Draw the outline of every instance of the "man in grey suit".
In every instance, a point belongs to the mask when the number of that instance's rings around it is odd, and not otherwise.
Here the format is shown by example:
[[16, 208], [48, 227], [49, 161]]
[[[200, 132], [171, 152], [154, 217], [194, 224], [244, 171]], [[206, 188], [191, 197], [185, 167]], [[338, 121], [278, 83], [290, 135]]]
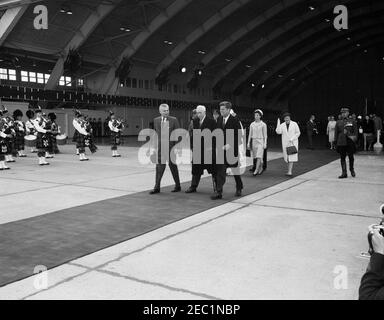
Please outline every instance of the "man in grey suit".
[[160, 188], [161, 180], [163, 176], [166, 166], [167, 160], [171, 171], [173, 178], [175, 182], [175, 189], [171, 192], [180, 192], [181, 190], [178, 168], [176, 164], [172, 161], [176, 159], [176, 158], [172, 156], [172, 149], [179, 141], [170, 141], [170, 136], [173, 131], [180, 128], [177, 118], [169, 116], [169, 106], [166, 104], [161, 104], [159, 108], [159, 112], [161, 116], [154, 119], [154, 129], [157, 136], [154, 140], [156, 141], [155, 149], [157, 150], [156, 181], [154, 189], [149, 194], [155, 194], [160, 193]]

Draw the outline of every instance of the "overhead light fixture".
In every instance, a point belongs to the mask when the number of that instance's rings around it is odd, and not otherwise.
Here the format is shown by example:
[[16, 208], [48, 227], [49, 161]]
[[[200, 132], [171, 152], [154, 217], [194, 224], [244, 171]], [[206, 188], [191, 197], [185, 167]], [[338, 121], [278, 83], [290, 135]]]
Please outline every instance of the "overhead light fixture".
[[264, 73], [268, 73], [270, 71], [268, 70], [264, 70]]
[[248, 68], [251, 68], [251, 65], [247, 65], [244, 67]]
[[128, 28], [124, 27], [120, 27], [120, 30], [125, 32], [129, 32], [132, 31]]
[[180, 68], [180, 72], [185, 73], [187, 72], [187, 68], [185, 66], [181, 66]]
[[201, 50], [199, 50], [198, 53], [204, 55], [206, 54], [206, 52]]
[[362, 46], [358, 43], [355, 45], [358, 47]]
[[284, 76], [280, 74], [279, 73], [278, 77], [281, 78]]
[[291, 81], [295, 81], [295, 78], [291, 78]]
[[262, 84], [261, 87], [263, 90], [265, 88], [265, 84]]
[[203, 72], [200, 68], [197, 72], [198, 75], [201, 76], [202, 76]]
[[227, 58], [224, 60], [227, 62], [231, 62], [231, 59]]
[[369, 51], [366, 49], [363, 51], [366, 53]]
[[352, 39], [349, 37], [347, 37], [347, 40], [350, 41]]
[[309, 10], [313, 11], [314, 9], [315, 11], [315, 7], [313, 6], [309, 6]]
[[330, 21], [330, 19], [326, 18], [325, 20], [328, 24]]
[[60, 13], [71, 15], [73, 14], [72, 10], [70, 8], [67, 4], [64, 4], [60, 9]]
[[251, 86], [254, 87], [256, 86], [255, 83], [251, 83]]
[[164, 40], [164, 43], [168, 45], [172, 45], [174, 43], [172, 41]]

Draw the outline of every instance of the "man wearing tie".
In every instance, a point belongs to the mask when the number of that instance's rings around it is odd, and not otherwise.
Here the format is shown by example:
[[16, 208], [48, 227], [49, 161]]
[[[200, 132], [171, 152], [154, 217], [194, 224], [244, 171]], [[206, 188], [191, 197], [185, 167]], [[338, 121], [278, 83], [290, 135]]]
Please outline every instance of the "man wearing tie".
[[175, 182], [175, 189], [171, 192], [180, 192], [181, 190], [178, 168], [174, 162], [176, 157], [171, 156], [172, 152], [172, 148], [179, 142], [177, 141], [171, 141], [170, 137], [173, 131], [180, 128], [178, 120], [174, 117], [169, 116], [169, 106], [166, 104], [161, 104], [159, 108], [159, 112], [161, 116], [154, 119], [154, 129], [156, 133], [157, 137], [155, 137], [157, 154], [156, 175], [156, 181], [154, 189], [149, 194], [155, 194], [160, 193], [160, 188], [161, 180], [163, 176], [166, 166], [166, 161], [168, 161], [169, 167], [171, 171], [173, 178]]
[[[223, 146], [218, 143], [216, 147], [217, 151], [216, 180], [216, 194], [211, 197], [212, 200], [222, 199], [223, 186], [224, 186], [226, 178], [226, 168], [238, 168], [239, 152], [239, 130], [241, 133], [241, 126], [238, 119], [230, 114], [233, 105], [229, 102], [225, 101], [220, 103], [220, 116], [217, 121], [217, 129], [222, 130], [224, 138], [224, 144]], [[234, 175], [236, 186], [236, 196], [240, 197], [242, 193], [243, 185], [240, 175]], [[219, 156], [221, 153], [220, 147], [224, 152], [224, 159]]]
[[[206, 169], [209, 174], [212, 174], [213, 180], [214, 182], [215, 172], [215, 165], [214, 167], [215, 159], [215, 142], [213, 137], [204, 137], [203, 131], [207, 130], [211, 133], [215, 130], [216, 126], [215, 120], [206, 116], [206, 107], [199, 105], [196, 109], [197, 118], [193, 120], [193, 129], [191, 139], [192, 150], [194, 157], [192, 163], [192, 180], [190, 188], [185, 193], [195, 193], [199, 184], [201, 177]], [[201, 144], [200, 148], [197, 148], [198, 145], [194, 139], [201, 139]], [[205, 159], [205, 153], [212, 156]], [[193, 141], [195, 143], [196, 149], [194, 149]]]

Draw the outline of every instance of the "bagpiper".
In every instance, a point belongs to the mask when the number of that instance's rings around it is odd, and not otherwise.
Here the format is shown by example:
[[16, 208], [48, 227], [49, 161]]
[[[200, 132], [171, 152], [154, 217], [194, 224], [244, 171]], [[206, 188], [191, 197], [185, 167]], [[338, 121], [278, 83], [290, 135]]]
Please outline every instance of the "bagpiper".
[[7, 136], [5, 139], [7, 146], [7, 152], [5, 155], [5, 161], [8, 163], [16, 162], [15, 161], [13, 157], [13, 154], [15, 146], [15, 141], [16, 133], [14, 127], [14, 122], [12, 118], [8, 115], [8, 111], [3, 105], [2, 107], [3, 121], [5, 122], [5, 126], [6, 126], [5, 132]]
[[24, 153], [25, 147], [25, 143], [24, 139], [26, 134], [26, 126], [24, 122], [22, 120], [23, 116], [23, 112], [18, 109], [14, 111], [13, 116], [15, 122], [15, 126], [14, 127], [16, 135], [15, 140], [15, 149], [17, 152], [19, 157], [26, 157], [26, 154]]
[[42, 110], [40, 106], [35, 110], [36, 119], [33, 122], [35, 128], [37, 132], [37, 135], [36, 146], [38, 150], [39, 165], [42, 166], [49, 165], [49, 164], [46, 160], [46, 152], [48, 151], [50, 142], [49, 138], [49, 134], [52, 132], [48, 126], [48, 121], [45, 117], [45, 115]]
[[[36, 130], [33, 122], [34, 122], [35, 115], [34, 111], [29, 109], [28, 111], [27, 109], [26, 115], [28, 118], [28, 119], [25, 124], [26, 130], [26, 135], [37, 135], [37, 131]], [[36, 153], [35, 147], [31, 147], [30, 150], [31, 153]]]
[[7, 148], [7, 143], [6, 139], [8, 138], [9, 134], [6, 133], [8, 127], [4, 118], [3, 117], [3, 110], [0, 110], [0, 171], [7, 170], [11, 169], [5, 164], [5, 157], [8, 153]]
[[79, 161], [86, 161], [90, 160], [85, 156], [85, 147], [88, 146], [91, 152], [94, 153], [97, 151], [97, 147], [94, 145], [92, 137], [92, 129], [90, 123], [86, 120], [84, 116], [79, 110], [75, 110], [75, 117], [73, 121], [73, 125], [76, 131], [75, 135], [76, 137], [76, 147], [79, 152]]
[[115, 115], [114, 112], [110, 111], [110, 121], [108, 122], [108, 126], [110, 130], [111, 138], [111, 143], [112, 157], [121, 157], [117, 150], [118, 147], [121, 143], [121, 133], [124, 129], [124, 125], [122, 121], [118, 120]]

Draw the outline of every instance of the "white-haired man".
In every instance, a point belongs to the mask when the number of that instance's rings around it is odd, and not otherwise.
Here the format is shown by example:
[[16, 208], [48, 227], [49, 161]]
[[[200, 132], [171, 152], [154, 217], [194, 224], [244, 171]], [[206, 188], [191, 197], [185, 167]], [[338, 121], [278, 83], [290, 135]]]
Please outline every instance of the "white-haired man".
[[[169, 106], [166, 104], [160, 104], [159, 109], [160, 117], [154, 118], [154, 129], [157, 135], [157, 144], [155, 147], [157, 151], [156, 178], [155, 187], [149, 194], [155, 194], [160, 193], [160, 188], [161, 180], [163, 176], [166, 166], [167, 160], [171, 171], [173, 178], [175, 182], [175, 189], [171, 192], [180, 192], [181, 188], [178, 169], [177, 165], [172, 161], [173, 157], [171, 155], [172, 148], [179, 142], [177, 141], [170, 141], [170, 136], [173, 131], [180, 128], [177, 118], [169, 116]], [[162, 150], [162, 144], [164, 148], [164, 143], [168, 150]]]
[[[193, 123], [192, 146], [193, 158], [197, 163], [192, 162], [192, 180], [190, 188], [185, 193], [192, 193], [196, 192], [201, 178], [205, 170], [212, 175], [214, 183], [214, 190], [215, 188], [215, 154], [215, 139], [211, 137], [203, 137], [203, 131], [205, 130], [214, 131], [216, 127], [216, 123], [214, 119], [207, 117], [206, 112], [206, 106], [199, 105], [196, 109], [197, 120], [196, 118]], [[194, 149], [194, 137], [201, 139], [200, 148]], [[205, 159], [204, 155], [207, 150], [212, 156], [207, 159]]]

